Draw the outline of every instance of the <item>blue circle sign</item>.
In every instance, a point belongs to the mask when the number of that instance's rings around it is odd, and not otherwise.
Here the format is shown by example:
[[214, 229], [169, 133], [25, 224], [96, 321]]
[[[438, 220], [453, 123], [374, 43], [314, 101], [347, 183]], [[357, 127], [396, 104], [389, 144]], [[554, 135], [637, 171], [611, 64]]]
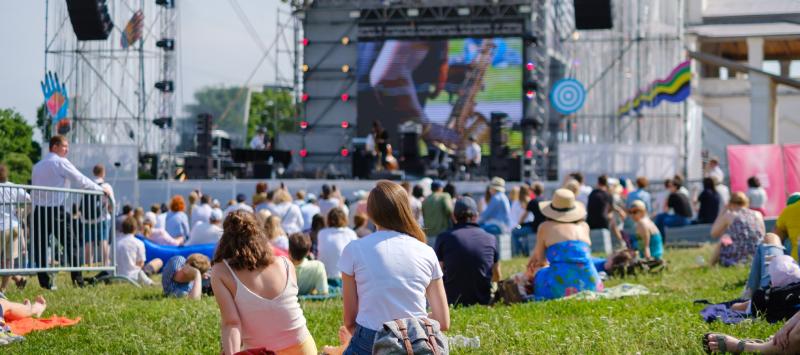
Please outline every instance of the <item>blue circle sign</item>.
[[567, 115], [576, 112], [583, 106], [586, 95], [586, 91], [583, 86], [578, 80], [572, 79], [561, 79], [554, 84], [550, 94], [550, 103], [559, 113]]

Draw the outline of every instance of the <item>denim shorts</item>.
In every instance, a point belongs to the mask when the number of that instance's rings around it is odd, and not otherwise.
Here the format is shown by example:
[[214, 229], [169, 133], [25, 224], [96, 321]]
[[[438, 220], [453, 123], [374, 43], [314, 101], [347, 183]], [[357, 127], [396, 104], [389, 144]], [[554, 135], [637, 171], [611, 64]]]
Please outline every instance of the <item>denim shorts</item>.
[[368, 355], [372, 354], [372, 349], [377, 331], [366, 328], [356, 324], [355, 330], [348, 347], [344, 352], [343, 355]]

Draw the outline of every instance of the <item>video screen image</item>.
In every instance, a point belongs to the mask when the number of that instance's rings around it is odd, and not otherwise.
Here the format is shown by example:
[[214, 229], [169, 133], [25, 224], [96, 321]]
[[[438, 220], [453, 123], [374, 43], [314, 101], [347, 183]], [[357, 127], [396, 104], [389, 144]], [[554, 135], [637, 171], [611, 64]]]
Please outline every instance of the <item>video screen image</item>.
[[396, 132], [403, 124], [416, 123], [423, 125], [423, 137], [428, 143], [442, 144], [455, 149], [465, 146], [471, 136], [483, 145], [489, 142], [489, 124], [491, 112], [502, 112], [508, 115], [507, 123], [519, 122], [522, 117], [522, 41], [518, 38], [464, 38], [446, 40], [392, 40], [359, 43], [357, 72], [358, 86], [358, 120], [360, 133], [365, 133], [377, 120], [388, 132]]

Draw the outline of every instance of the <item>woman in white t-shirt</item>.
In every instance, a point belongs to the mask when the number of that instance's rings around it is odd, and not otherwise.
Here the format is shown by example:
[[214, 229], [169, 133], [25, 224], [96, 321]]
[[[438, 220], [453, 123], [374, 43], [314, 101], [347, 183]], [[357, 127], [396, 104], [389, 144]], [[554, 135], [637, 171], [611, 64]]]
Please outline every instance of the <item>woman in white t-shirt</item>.
[[299, 207], [293, 203], [290, 193], [284, 189], [279, 189], [275, 191], [272, 202], [274, 203], [268, 207], [267, 207], [273, 215], [280, 217], [281, 221], [281, 226], [287, 235], [299, 232], [302, 232], [304, 223], [303, 215]]
[[324, 264], [329, 284], [341, 285], [341, 274], [338, 270], [337, 264], [344, 248], [351, 242], [358, 239], [356, 233], [351, 229], [347, 227], [347, 217], [342, 209], [335, 208], [329, 211], [327, 218], [327, 228], [320, 230], [317, 237], [318, 243], [318, 260]]
[[370, 354], [376, 333], [386, 321], [411, 317], [428, 317], [426, 302], [431, 308], [431, 318], [440, 324], [441, 330], [446, 331], [450, 325], [449, 310], [442, 279], [442, 271], [435, 253], [426, 243], [425, 235], [413, 217], [406, 192], [400, 185], [386, 180], [380, 180], [369, 194], [367, 211], [370, 218], [377, 227], [377, 232], [349, 243], [345, 248], [338, 262], [338, 268], [341, 272], [343, 284], [343, 315], [344, 325], [340, 333], [353, 335], [349, 340], [342, 336], [347, 344], [344, 354]]

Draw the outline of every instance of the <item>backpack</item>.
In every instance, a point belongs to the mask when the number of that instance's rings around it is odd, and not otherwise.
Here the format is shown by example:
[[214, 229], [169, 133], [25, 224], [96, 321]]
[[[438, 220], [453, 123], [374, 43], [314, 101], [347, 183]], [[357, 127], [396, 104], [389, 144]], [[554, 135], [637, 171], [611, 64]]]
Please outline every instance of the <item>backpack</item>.
[[764, 316], [768, 322], [773, 323], [791, 318], [800, 308], [800, 282], [780, 287], [772, 287], [756, 290], [752, 297], [752, 308], [757, 316]]
[[420, 354], [443, 355], [449, 354], [449, 346], [446, 336], [441, 332], [439, 322], [425, 317], [412, 317], [392, 321], [384, 323], [382, 329], [376, 333], [372, 353], [380, 355], [407, 355]]

